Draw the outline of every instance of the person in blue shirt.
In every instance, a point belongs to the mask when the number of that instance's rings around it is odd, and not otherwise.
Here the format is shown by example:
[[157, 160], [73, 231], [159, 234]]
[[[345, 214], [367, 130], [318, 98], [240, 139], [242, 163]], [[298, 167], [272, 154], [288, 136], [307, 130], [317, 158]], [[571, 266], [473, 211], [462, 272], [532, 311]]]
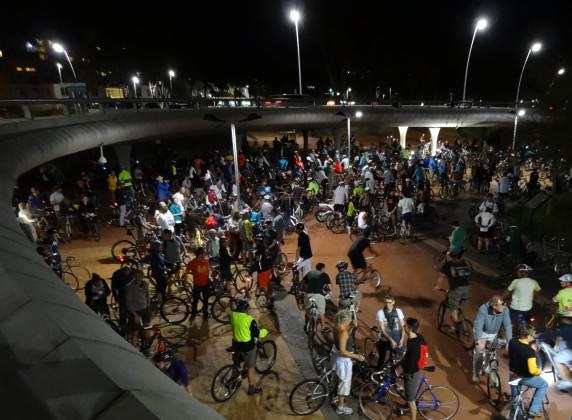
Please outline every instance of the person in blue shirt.
[[422, 190], [424, 186], [425, 180], [425, 176], [423, 168], [421, 164], [418, 164], [415, 170], [414, 174], [414, 178], [416, 183], [419, 190]]
[[158, 178], [157, 176], [156, 189], [156, 201], [161, 202], [167, 202], [170, 196], [169, 185], [168, 181], [166, 180], [161, 176], [159, 176]]
[[150, 242], [150, 263], [151, 275], [156, 283], [156, 288], [157, 292], [161, 295], [163, 302], [166, 297], [166, 291], [168, 283], [167, 274], [167, 268], [165, 258], [162, 252], [162, 244], [159, 240], [155, 240]]
[[288, 166], [288, 160], [284, 157], [282, 157], [279, 161], [279, 165], [280, 169], [284, 171], [287, 170]]
[[153, 361], [159, 369], [176, 383], [184, 388], [188, 393], [192, 395], [191, 387], [188, 378], [188, 371], [183, 361], [176, 358], [172, 350], [167, 350], [154, 354]]
[[179, 236], [181, 233], [181, 231], [183, 227], [184, 217], [184, 211], [181, 205], [175, 202], [172, 202], [169, 206], [169, 211], [173, 214], [175, 222], [175, 231]]
[[429, 159], [428, 166], [431, 178], [433, 178], [433, 176], [437, 168], [437, 163], [434, 156], [433, 158], [433, 156]]

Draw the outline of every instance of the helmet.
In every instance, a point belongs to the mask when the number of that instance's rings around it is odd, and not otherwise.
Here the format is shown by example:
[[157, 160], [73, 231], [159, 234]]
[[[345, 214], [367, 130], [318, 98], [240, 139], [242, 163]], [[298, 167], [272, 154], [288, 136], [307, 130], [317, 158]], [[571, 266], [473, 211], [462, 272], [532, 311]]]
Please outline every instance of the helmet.
[[250, 306], [249, 301], [245, 299], [242, 299], [238, 301], [236, 308], [239, 311], [243, 311], [248, 310]]
[[155, 363], [172, 361], [175, 357], [175, 355], [172, 350], [167, 350], [160, 352], [156, 353], [153, 357], [153, 362]]
[[568, 283], [572, 283], [572, 274], [563, 274], [559, 279], [559, 281]]
[[342, 260], [343, 261], [339, 261], [336, 265], [336, 268], [340, 271], [346, 270], [348, 266], [348, 264], [347, 262]]
[[516, 268], [516, 272], [525, 271], [525, 272], [529, 272], [533, 270], [529, 265], [525, 264], [519, 264]]

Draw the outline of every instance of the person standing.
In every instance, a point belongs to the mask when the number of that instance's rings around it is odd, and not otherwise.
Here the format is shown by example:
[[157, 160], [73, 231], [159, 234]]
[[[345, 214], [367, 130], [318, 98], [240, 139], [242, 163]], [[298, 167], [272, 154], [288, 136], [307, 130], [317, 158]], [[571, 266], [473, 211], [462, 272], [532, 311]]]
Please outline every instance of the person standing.
[[479, 228], [478, 241], [478, 251], [482, 253], [483, 241], [487, 253], [489, 252], [493, 230], [493, 228], [496, 222], [495, 216], [493, 214], [488, 208], [484, 208], [480, 213], [475, 216], [475, 222]]
[[147, 283], [141, 270], [134, 270], [134, 279], [125, 288], [125, 302], [128, 315], [128, 319], [129, 341], [137, 348], [138, 336], [139, 332], [144, 330], [150, 323], [149, 300], [149, 288]]
[[118, 184], [118, 179], [115, 170], [111, 170], [111, 171], [107, 178], [107, 183], [108, 189], [110, 193], [111, 203], [115, 203], [116, 201], [116, 192]]
[[85, 303], [96, 313], [109, 316], [109, 308], [107, 302], [107, 297], [112, 293], [107, 283], [97, 273], [93, 273], [91, 278], [85, 285]]
[[404, 325], [404, 330], [407, 340], [405, 355], [401, 363], [403, 371], [405, 395], [409, 409], [411, 419], [416, 420], [417, 416], [417, 411], [416, 394], [420, 379], [420, 370], [425, 367], [427, 360], [427, 345], [423, 336], [419, 334], [419, 321], [414, 318], [407, 318]]
[[198, 312], [197, 310], [199, 297], [202, 295], [203, 307], [203, 314], [204, 318], [208, 318], [209, 277], [209, 261], [205, 257], [205, 252], [203, 248], [197, 248], [195, 258], [188, 263], [187, 272], [191, 272], [193, 276], [193, 287], [191, 313], [191, 321], [195, 318]]
[[377, 369], [381, 370], [386, 361], [386, 357], [387, 353], [404, 347], [406, 338], [404, 331], [404, 314], [402, 310], [395, 307], [395, 299], [390, 295], [386, 295], [384, 299], [385, 306], [377, 312], [376, 319], [378, 323], [381, 336], [378, 342], [378, 357]]
[[504, 297], [507, 297], [512, 294], [512, 298], [509, 308], [510, 317], [512, 325], [516, 326], [522, 323], [527, 323], [533, 306], [534, 294], [539, 292], [541, 289], [537, 281], [529, 277], [530, 273], [532, 272], [532, 268], [525, 264], [520, 264], [516, 269], [517, 278], [511, 282], [506, 291]]
[[456, 253], [462, 256], [465, 248], [465, 234], [464, 230], [462, 230], [458, 221], [453, 221], [452, 224], [453, 230], [449, 238], [449, 253]]
[[312, 256], [313, 256], [309, 237], [305, 230], [305, 227], [303, 223], [298, 223], [296, 226], [296, 231], [298, 234], [298, 239], [296, 253], [296, 262], [299, 273], [302, 279], [311, 269]]
[[328, 275], [324, 270], [326, 268], [324, 263], [319, 262], [314, 271], [310, 271], [303, 279], [305, 294], [305, 310], [308, 311], [311, 305], [311, 300], [312, 298], [315, 302], [319, 316], [319, 321], [322, 333], [326, 333], [326, 320], [325, 316], [326, 308], [326, 299], [324, 295], [324, 290], [327, 285], [332, 284]]

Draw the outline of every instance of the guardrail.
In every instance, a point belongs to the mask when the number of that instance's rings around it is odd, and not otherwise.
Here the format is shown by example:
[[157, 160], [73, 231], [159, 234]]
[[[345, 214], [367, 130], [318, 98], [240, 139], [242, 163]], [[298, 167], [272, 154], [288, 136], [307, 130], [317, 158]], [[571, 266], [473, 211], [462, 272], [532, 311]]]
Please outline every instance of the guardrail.
[[295, 109], [312, 109], [382, 107], [413, 107], [424, 108], [445, 107], [471, 109], [506, 108], [511, 109], [513, 105], [507, 102], [497, 103], [475, 102], [457, 102], [412, 100], [395, 102], [387, 101], [382, 101], [359, 104], [327, 105], [313, 104], [309, 105], [291, 104], [286, 101], [280, 106], [265, 106], [262, 98], [214, 98], [190, 97], [173, 99], [163, 98], [124, 98], [120, 99], [100, 98], [60, 99], [0, 99], [0, 120], [23, 119], [32, 119], [42, 117], [81, 115], [122, 111], [175, 110], [218, 108]]

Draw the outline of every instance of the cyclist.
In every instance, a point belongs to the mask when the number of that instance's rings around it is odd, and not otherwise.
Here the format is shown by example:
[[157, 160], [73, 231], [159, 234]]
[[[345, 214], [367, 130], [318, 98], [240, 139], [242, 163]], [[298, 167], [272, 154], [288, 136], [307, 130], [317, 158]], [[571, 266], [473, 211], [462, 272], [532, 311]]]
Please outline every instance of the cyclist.
[[185, 275], [191, 272], [193, 277], [192, 303], [191, 308], [191, 321], [195, 318], [198, 312], [197, 309], [199, 297], [202, 296], [203, 308], [203, 318], [209, 318], [208, 309], [209, 287], [209, 262], [205, 255], [204, 249], [199, 247], [195, 252], [195, 258], [188, 263], [187, 269]]
[[303, 223], [297, 223], [296, 226], [296, 231], [298, 234], [298, 239], [296, 253], [296, 261], [297, 267], [300, 272], [302, 279], [311, 269], [311, 260], [313, 256], [309, 237], [305, 230], [305, 227]]
[[540, 291], [541, 289], [537, 281], [529, 277], [530, 273], [532, 272], [532, 268], [525, 264], [518, 265], [516, 270], [517, 278], [512, 281], [505, 292], [504, 297], [509, 297], [512, 293], [512, 297], [509, 309], [511, 321], [513, 326], [519, 325], [521, 323], [526, 323], [530, 315], [531, 310], [533, 306], [533, 302], [534, 294]]
[[133, 274], [133, 280], [125, 288], [125, 303], [128, 315], [128, 320], [129, 340], [133, 345], [137, 347], [138, 339], [138, 333], [150, 324], [149, 300], [149, 288], [147, 283], [141, 270], [135, 270]]
[[347, 271], [348, 263], [345, 261], [340, 261], [335, 265], [339, 272], [336, 276], [336, 283], [339, 287], [339, 301], [349, 298], [352, 293], [356, 294], [357, 293], [359, 294], [358, 290], [359, 280], [357, 276], [354, 272]]
[[112, 293], [106, 281], [97, 274], [93, 273], [90, 280], [85, 285], [85, 302], [92, 310], [98, 314], [107, 315], [109, 316], [109, 308], [107, 302], [107, 297]]
[[149, 251], [151, 276], [155, 280], [156, 286], [156, 291], [161, 297], [163, 301], [166, 299], [166, 294], [168, 283], [168, 277], [167, 279], [168, 269], [166, 263], [165, 257], [162, 252], [162, 243], [158, 240], [154, 240], [150, 242]]
[[486, 347], [487, 343], [494, 341], [497, 337], [501, 327], [504, 327], [506, 342], [509, 343], [512, 338], [512, 326], [509, 314], [505, 309], [505, 305], [501, 296], [493, 296], [488, 302], [480, 306], [474, 321], [474, 338], [476, 343], [473, 355], [473, 381], [478, 382], [479, 367], [482, 363], [480, 359]]
[[558, 319], [560, 325], [572, 325], [572, 274], [563, 274], [559, 279], [562, 289], [553, 297], [553, 302], [558, 304], [558, 313], [559, 321]]
[[477, 225], [479, 229], [478, 240], [478, 251], [482, 252], [484, 242], [486, 252], [489, 252], [493, 228], [496, 222], [495, 217], [489, 208], [486, 207], [478, 213], [474, 220]]
[[351, 310], [352, 303], [351, 299], [345, 299], [340, 302], [339, 310], [334, 319], [334, 345], [332, 346], [331, 355], [332, 365], [339, 380], [337, 392], [338, 396], [338, 402], [336, 412], [339, 415], [351, 415], [354, 411], [349, 407], [344, 405], [346, 396], [350, 395], [352, 378], [352, 359], [362, 362], [365, 361], [365, 357], [361, 355], [353, 353], [353, 347], [352, 330], [357, 327], [357, 319], [355, 319]]
[[325, 264], [319, 261], [316, 266], [316, 270], [310, 272], [303, 278], [305, 293], [305, 308], [307, 312], [312, 304], [310, 299], [314, 300], [317, 307], [317, 311], [319, 315], [319, 325], [320, 323], [322, 333], [326, 333], [326, 320], [325, 316], [326, 306], [326, 299], [324, 295], [324, 290], [331, 282], [328, 274], [324, 272]]
[[457, 250], [448, 255], [436, 283], [434, 289], [439, 290], [443, 289], [443, 284], [447, 279], [449, 286], [448, 300], [447, 305], [455, 325], [451, 328], [451, 332], [457, 335], [461, 333], [462, 325], [458, 309], [461, 307], [462, 301], [468, 301], [470, 289], [470, 281], [472, 274], [472, 270], [465, 260], [461, 257], [460, 252]]
[[452, 224], [453, 229], [449, 238], [449, 253], [455, 252], [462, 256], [465, 248], [465, 233], [463, 229], [461, 229], [459, 221], [453, 221]]
[[253, 395], [261, 392], [261, 388], [254, 386], [254, 374], [256, 363], [257, 352], [256, 350], [255, 339], [260, 336], [264, 329], [259, 330], [256, 322], [253, 317], [248, 314], [248, 310], [250, 306], [248, 300], [242, 299], [237, 304], [236, 310], [230, 313], [230, 324], [232, 328], [233, 336], [232, 347], [233, 351], [243, 354], [245, 363], [247, 368], [247, 377], [249, 385], [248, 391], [248, 395]]
[[347, 255], [349, 258], [356, 275], [359, 270], [364, 270], [368, 267], [365, 259], [363, 255], [363, 251], [367, 249], [371, 253], [375, 255], [375, 256], [379, 256], [378, 252], [371, 247], [371, 243], [369, 239], [370, 231], [369, 229], [363, 229], [357, 239], [351, 245]]
[[403, 329], [407, 337], [406, 352], [401, 364], [404, 376], [404, 381], [405, 395], [409, 408], [411, 419], [416, 420], [417, 416], [416, 395], [420, 379], [420, 369], [425, 367], [427, 359], [427, 345], [423, 336], [419, 335], [419, 320], [410, 317], [406, 319]]
[[[540, 376], [542, 371], [537, 365], [537, 361], [539, 357], [538, 350], [538, 346], [535, 341], [535, 330], [528, 326], [521, 329], [518, 337], [509, 341], [509, 366], [511, 374], [521, 378], [520, 384], [536, 390], [530, 404], [528, 416], [531, 418], [542, 416], [543, 411], [542, 403], [548, 389], [548, 383]], [[518, 393], [518, 386], [511, 386], [511, 392], [513, 399]]]
[[386, 295], [384, 299], [385, 306], [377, 312], [376, 319], [378, 322], [381, 335], [378, 345], [378, 352], [379, 356], [377, 365], [377, 369], [381, 370], [385, 362], [388, 351], [394, 351], [405, 346], [404, 322], [404, 315], [402, 310], [395, 307], [395, 301], [394, 297], [390, 295]]
[[396, 235], [397, 233], [397, 218], [396, 214], [397, 210], [398, 198], [397, 199], [394, 189], [390, 190], [386, 200], [387, 212], [388, 218], [390, 223], [393, 228], [393, 234]]
[[159, 369], [176, 383], [184, 388], [186, 392], [192, 395], [191, 387], [188, 378], [188, 372], [184, 362], [176, 357], [172, 350], [167, 350], [155, 354], [153, 357], [153, 361]]
[[404, 194], [399, 201], [397, 206], [400, 212], [401, 212], [401, 216], [403, 221], [406, 225], [407, 230], [410, 232], [411, 230], [411, 225], [413, 220], [413, 216], [415, 208], [415, 204], [413, 200], [409, 194]]

